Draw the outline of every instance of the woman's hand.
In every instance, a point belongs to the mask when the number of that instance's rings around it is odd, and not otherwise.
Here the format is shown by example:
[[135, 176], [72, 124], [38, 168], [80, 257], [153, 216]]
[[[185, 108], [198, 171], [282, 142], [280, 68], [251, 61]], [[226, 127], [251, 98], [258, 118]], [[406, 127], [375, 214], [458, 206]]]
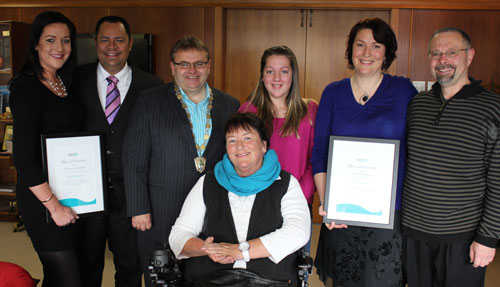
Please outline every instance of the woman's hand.
[[[234, 263], [236, 259], [233, 255], [235, 254], [229, 250], [229, 245], [234, 245], [236, 244], [220, 243], [213, 243], [214, 237], [208, 237], [204, 242], [201, 249], [205, 251], [211, 260], [217, 263], [224, 264], [229, 264]], [[236, 249], [238, 250], [238, 245], [236, 245]]]
[[55, 198], [45, 204], [46, 208], [49, 210], [51, 217], [58, 227], [59, 226], [64, 226], [77, 222], [75, 221], [79, 218], [78, 216], [72, 209], [61, 204], [58, 200]]
[[35, 196], [48, 210], [53, 220], [57, 226], [64, 226], [75, 222], [79, 218], [77, 214], [70, 208], [62, 205], [51, 190], [49, 184], [45, 182], [38, 185], [29, 187], [31, 191]]
[[[324, 223], [326, 227], [330, 230], [335, 229], [347, 228], [349, 227], [345, 224], [335, 224], [335, 222], [332, 222], [328, 223]], [[324, 217], [327, 215], [325, 210], [323, 208], [323, 204], [320, 204], [318, 212], [320, 216]]]

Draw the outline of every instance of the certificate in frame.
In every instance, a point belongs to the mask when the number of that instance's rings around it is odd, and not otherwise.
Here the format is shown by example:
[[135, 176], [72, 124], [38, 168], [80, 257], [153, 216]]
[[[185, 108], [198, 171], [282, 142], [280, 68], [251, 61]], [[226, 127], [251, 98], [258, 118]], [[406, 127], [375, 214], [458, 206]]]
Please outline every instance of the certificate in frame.
[[104, 155], [102, 141], [102, 135], [89, 133], [73, 133], [75, 134], [41, 135], [44, 171], [47, 179], [52, 191], [57, 197], [62, 204], [71, 208], [78, 214], [86, 214], [104, 211], [104, 194], [105, 190], [104, 179]]
[[399, 152], [399, 140], [334, 136], [330, 136], [330, 140], [325, 199], [324, 206], [327, 214], [324, 218], [324, 222], [334, 222], [338, 224], [389, 229], [393, 229], [398, 174]]

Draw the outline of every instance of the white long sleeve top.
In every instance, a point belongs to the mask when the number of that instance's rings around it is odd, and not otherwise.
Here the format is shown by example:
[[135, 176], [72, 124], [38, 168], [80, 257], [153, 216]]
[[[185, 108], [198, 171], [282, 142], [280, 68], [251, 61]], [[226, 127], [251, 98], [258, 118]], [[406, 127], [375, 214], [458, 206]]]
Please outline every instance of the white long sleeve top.
[[[311, 221], [307, 203], [297, 179], [291, 175], [288, 189], [281, 201], [281, 212], [283, 219], [283, 224], [281, 228], [260, 237], [262, 243], [271, 256], [268, 258], [273, 262], [277, 264], [284, 258], [290, 254], [298, 250], [308, 242], [310, 238], [310, 229]], [[202, 176], [189, 193], [184, 203], [180, 214], [170, 232], [169, 241], [170, 247], [178, 259], [188, 258], [181, 254], [185, 244], [190, 239], [198, 236], [202, 230], [206, 209], [203, 197], [203, 185], [205, 176]], [[228, 197], [239, 243], [246, 241], [251, 212], [256, 195], [246, 196], [240, 196], [228, 191]], [[239, 260], [234, 263], [233, 268], [246, 268], [246, 264], [243, 260]], [[279, 176], [277, 180], [282, 180]]]

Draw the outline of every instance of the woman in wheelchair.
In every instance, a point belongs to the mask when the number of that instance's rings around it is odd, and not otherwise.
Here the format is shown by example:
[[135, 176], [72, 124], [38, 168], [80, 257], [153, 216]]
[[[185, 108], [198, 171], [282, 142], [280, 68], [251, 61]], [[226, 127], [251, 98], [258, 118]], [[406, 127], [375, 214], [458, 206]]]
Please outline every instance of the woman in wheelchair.
[[267, 149], [268, 141], [264, 123], [253, 114], [234, 114], [225, 127], [226, 153], [221, 161], [216, 164], [214, 170], [201, 177], [189, 193], [169, 237], [170, 247], [178, 259], [182, 259], [184, 278], [188, 283], [197, 286], [210, 286], [214, 284], [229, 286], [297, 286], [297, 258], [300, 248], [306, 244], [310, 237], [310, 217], [306, 200], [296, 178], [281, 169], [276, 153]]

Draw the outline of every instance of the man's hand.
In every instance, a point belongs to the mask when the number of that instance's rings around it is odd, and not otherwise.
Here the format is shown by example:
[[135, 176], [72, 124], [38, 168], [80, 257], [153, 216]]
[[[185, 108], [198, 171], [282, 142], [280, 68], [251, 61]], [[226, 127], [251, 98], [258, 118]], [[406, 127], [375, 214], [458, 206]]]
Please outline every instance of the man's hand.
[[[345, 224], [335, 224], [335, 222], [331, 222], [329, 223], [325, 223], [325, 225], [329, 230], [336, 229], [346, 228], [349, 227]], [[322, 203], [319, 207], [319, 208], [318, 212], [320, 216], [324, 217], [327, 215], [325, 209], [324, 211]]]
[[470, 248], [470, 258], [471, 262], [475, 268], [480, 267], [485, 267], [493, 261], [495, 255], [496, 249], [485, 246], [474, 241], [471, 245]]
[[145, 231], [151, 229], [152, 225], [151, 220], [151, 214], [149, 213], [146, 214], [138, 215], [132, 217], [132, 226], [136, 229], [141, 231]]

